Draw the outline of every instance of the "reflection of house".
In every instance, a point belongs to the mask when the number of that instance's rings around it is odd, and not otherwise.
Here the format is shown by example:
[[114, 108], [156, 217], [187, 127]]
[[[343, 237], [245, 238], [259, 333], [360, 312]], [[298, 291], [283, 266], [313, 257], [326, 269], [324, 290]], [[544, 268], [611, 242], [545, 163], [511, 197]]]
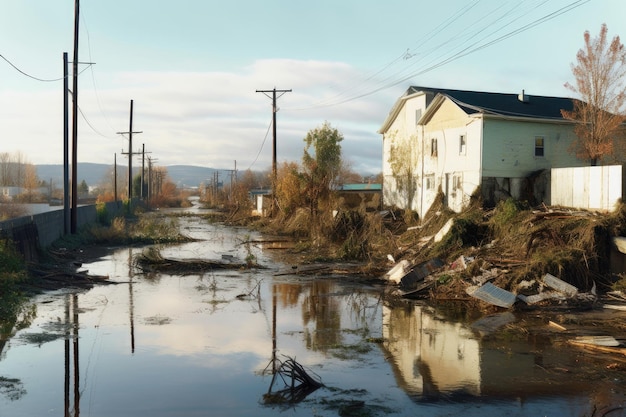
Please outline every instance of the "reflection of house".
[[521, 94], [507, 94], [415, 87], [410, 87], [404, 95], [398, 99], [379, 131], [383, 136], [384, 204], [413, 209], [422, 217], [434, 201], [439, 190], [443, 191], [445, 205], [458, 212], [467, 205], [472, 194], [480, 186], [483, 199], [487, 205], [494, 204], [500, 198], [510, 196], [531, 201], [549, 199], [548, 179], [530, 181], [538, 173], [549, 168], [582, 166], [589, 163], [577, 159], [567, 150], [574, 140], [573, 123], [562, 118], [561, 109], [572, 110], [572, 99]]
[[473, 338], [470, 330], [457, 323], [446, 322], [436, 319], [433, 313], [420, 306], [416, 306], [415, 309], [387, 309], [383, 310], [383, 335], [397, 371], [396, 376], [399, 386], [403, 387], [409, 394], [427, 398], [454, 391], [460, 391], [473, 395], [481, 395], [480, 347], [478, 341]]
[[398, 385], [417, 401], [427, 402], [460, 396], [468, 400], [473, 398], [480, 402], [482, 397], [505, 397], [521, 399], [537, 396], [579, 394], [586, 382], [573, 379], [565, 373], [559, 378], [546, 374], [545, 370], [566, 366], [577, 366], [578, 351], [564, 351], [561, 347], [549, 344], [532, 345], [538, 341], [514, 340], [503, 340], [494, 339], [493, 343], [481, 339], [471, 326], [457, 321], [446, 320], [429, 307], [415, 305], [410, 307], [383, 308], [383, 346], [392, 365]]

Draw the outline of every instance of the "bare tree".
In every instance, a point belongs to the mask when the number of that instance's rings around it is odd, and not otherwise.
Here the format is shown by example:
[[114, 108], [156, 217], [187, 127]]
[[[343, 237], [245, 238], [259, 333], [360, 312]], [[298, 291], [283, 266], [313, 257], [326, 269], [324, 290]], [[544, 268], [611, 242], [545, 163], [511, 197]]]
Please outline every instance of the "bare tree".
[[0, 186], [12, 186], [11, 169], [11, 155], [7, 152], [2, 152], [0, 155]]
[[622, 124], [626, 119], [624, 108], [626, 101], [626, 93], [624, 89], [624, 83], [626, 79], [626, 50], [617, 35], [608, 43], [607, 34], [608, 30], [606, 24], [603, 24], [598, 37], [592, 39], [588, 30], [584, 34], [585, 46], [577, 52], [577, 63], [571, 65], [576, 84], [565, 83], [565, 87], [580, 96], [580, 100], [574, 100], [572, 111], [561, 110], [564, 118], [578, 122], [575, 128], [575, 132], [578, 139], [573, 145], [573, 151], [579, 159], [590, 161], [591, 165], [595, 165], [604, 158], [614, 155], [614, 143], [618, 136], [623, 133]]

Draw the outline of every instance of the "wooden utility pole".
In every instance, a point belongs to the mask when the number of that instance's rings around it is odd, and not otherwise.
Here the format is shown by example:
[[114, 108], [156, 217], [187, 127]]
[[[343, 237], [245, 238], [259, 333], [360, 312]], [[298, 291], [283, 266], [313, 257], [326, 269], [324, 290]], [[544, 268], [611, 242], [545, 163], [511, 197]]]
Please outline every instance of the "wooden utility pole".
[[114, 201], [116, 204], [117, 207], [118, 196], [117, 185], [117, 163], [116, 158], [117, 154], [115, 152], [114, 157]]
[[71, 233], [75, 234], [77, 231], [77, 157], [78, 127], [78, 57], [79, 35], [79, 8], [80, 10], [79, 0], [75, 0], [74, 31], [74, 45], [72, 69], [73, 85], [72, 89], [73, 107], [72, 142], [72, 164], [71, 197]]
[[68, 234], [71, 233], [71, 216], [70, 197], [69, 186], [70, 182], [69, 177], [69, 103], [68, 96], [69, 92], [68, 67], [68, 53], [64, 51], [63, 56], [64, 67], [63, 72], [64, 77], [63, 82], [63, 185], [64, 229], [64, 234]]
[[144, 132], [133, 132], [133, 101], [131, 98], [130, 103], [130, 113], [129, 132], [116, 132], [121, 135], [125, 134], [129, 134], [129, 152], [127, 153], [121, 152], [128, 155], [128, 196], [129, 204], [132, 200], [132, 158], [133, 154], [139, 154], [140, 152], [133, 153], [132, 148], [132, 137], [133, 133], [139, 134]]
[[146, 152], [145, 149], [145, 144], [142, 144], [142, 158], [141, 179], [141, 183], [140, 196], [143, 200], [146, 196], [144, 195], [145, 179], [145, 155], [150, 153], [152, 152]]
[[[272, 110], [273, 144], [272, 167], [272, 196], [273, 194], [272, 202], [275, 198], [275, 194], [277, 178], [276, 145], [277, 139], [276, 114], [278, 110], [276, 105], [277, 99], [286, 93], [292, 91], [291, 89], [287, 90], [278, 90], [275, 88], [271, 90], [256, 90], [257, 93], [263, 93], [268, 97], [272, 99]], [[271, 97], [268, 93], [272, 93]], [[277, 93], [281, 93], [278, 97]], [[273, 213], [273, 207], [272, 210]]]

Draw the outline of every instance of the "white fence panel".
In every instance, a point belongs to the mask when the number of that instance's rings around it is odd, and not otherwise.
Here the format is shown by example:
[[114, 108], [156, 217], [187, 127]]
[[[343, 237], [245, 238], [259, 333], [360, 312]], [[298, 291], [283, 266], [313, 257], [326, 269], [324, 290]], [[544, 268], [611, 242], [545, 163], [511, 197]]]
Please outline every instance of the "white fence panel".
[[624, 182], [622, 165], [613, 165], [611, 166], [594, 166], [570, 168], [556, 168], [551, 170], [551, 205], [555, 205], [580, 209], [612, 211], [622, 197]]

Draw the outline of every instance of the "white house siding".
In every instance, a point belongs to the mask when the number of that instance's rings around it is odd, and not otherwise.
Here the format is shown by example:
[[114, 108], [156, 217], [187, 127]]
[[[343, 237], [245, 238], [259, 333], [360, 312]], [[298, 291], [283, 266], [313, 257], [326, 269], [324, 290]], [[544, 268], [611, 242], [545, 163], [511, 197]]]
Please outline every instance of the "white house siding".
[[[483, 124], [483, 157], [481, 187], [483, 200], [487, 205], [494, 204], [501, 198], [505, 198], [509, 195], [516, 199], [525, 200], [531, 197], [539, 201], [549, 202], [551, 189], [547, 184], [549, 170], [533, 184], [528, 180], [529, 176], [554, 167], [582, 166], [586, 163], [577, 159], [569, 150], [572, 143], [576, 140], [571, 123], [555, 121], [527, 121], [509, 118], [498, 118], [485, 116]], [[544, 156], [535, 156], [535, 139], [539, 136], [544, 138]]]
[[[402, 99], [402, 104], [394, 120], [383, 135], [383, 161], [382, 165], [383, 179], [383, 204], [387, 206], [393, 206], [415, 210], [417, 207], [417, 197], [408, 205], [406, 194], [398, 190], [397, 183], [392, 171], [389, 159], [392, 144], [402, 141], [410, 141], [414, 143], [416, 147], [419, 147], [419, 133], [417, 125], [417, 118], [423, 114], [426, 108], [427, 100], [427, 95], [419, 93]], [[416, 148], [414, 156], [417, 160], [420, 149]], [[416, 161], [415, 169], [418, 169]]]
[[[486, 117], [484, 122], [483, 143], [483, 177], [492, 177], [523, 178], [536, 171], [555, 167], [580, 166], [589, 164], [579, 160], [568, 150], [575, 137], [572, 123], [547, 123], [501, 119]], [[535, 136], [544, 136], [544, 156], [535, 156]]]
[[[424, 126], [424, 137], [426, 148], [424, 163], [425, 174], [435, 175], [436, 181], [436, 187], [440, 185], [450, 209], [459, 212], [468, 204], [470, 196], [480, 184], [480, 175], [482, 120], [471, 118], [455, 104], [446, 99]], [[425, 190], [419, 214], [424, 214], [432, 204], [436, 197], [439, 188]], [[432, 156], [432, 139], [437, 139], [437, 157]], [[460, 138], [463, 134], [465, 138], [465, 146], [463, 151], [460, 147]]]

